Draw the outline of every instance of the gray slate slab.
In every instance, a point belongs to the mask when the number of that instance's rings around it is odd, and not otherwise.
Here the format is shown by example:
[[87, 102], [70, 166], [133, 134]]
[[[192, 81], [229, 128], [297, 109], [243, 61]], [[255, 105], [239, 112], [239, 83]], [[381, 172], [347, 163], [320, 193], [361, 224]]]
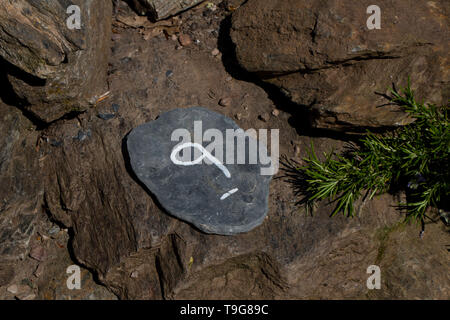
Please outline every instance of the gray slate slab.
[[[239, 129], [238, 125], [230, 119], [220, 114], [201, 107], [193, 107], [182, 109], [175, 109], [163, 114], [157, 119], [136, 128], [128, 135], [127, 146], [132, 168], [136, 175], [156, 197], [160, 203], [170, 214], [194, 225], [203, 232], [215, 234], [230, 235], [249, 231], [262, 223], [268, 212], [268, 206], [269, 184], [272, 176], [264, 176], [260, 174], [261, 164], [224, 164], [231, 174], [231, 178], [227, 178], [223, 172], [214, 164], [208, 164], [204, 161], [200, 164], [189, 166], [175, 165], [170, 158], [172, 151], [181, 141], [171, 141], [172, 132], [178, 128], [184, 128], [190, 131], [193, 143], [194, 131], [194, 121], [202, 121], [203, 132], [211, 128], [219, 129], [223, 134], [225, 142], [225, 129]], [[240, 190], [223, 200], [220, 199], [222, 195], [236, 187]], [[204, 148], [211, 142], [202, 142]], [[248, 156], [248, 139], [246, 151]]]

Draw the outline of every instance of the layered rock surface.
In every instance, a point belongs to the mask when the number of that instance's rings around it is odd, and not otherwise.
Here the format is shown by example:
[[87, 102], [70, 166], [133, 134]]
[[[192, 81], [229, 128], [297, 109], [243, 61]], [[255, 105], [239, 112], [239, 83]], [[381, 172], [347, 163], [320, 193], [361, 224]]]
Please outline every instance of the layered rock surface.
[[380, 1], [376, 3], [381, 8], [381, 29], [369, 30], [365, 23], [370, 15], [365, 12], [372, 3], [368, 1], [334, 0], [306, 1], [291, 0], [287, 1], [277, 0], [262, 4], [257, 0], [249, 0], [233, 14], [231, 36], [236, 47], [236, 56], [239, 63], [244, 69], [257, 75], [280, 90], [296, 104], [311, 111], [313, 124], [317, 128], [352, 130], [362, 127], [396, 126], [408, 123], [407, 116], [394, 106], [385, 106], [387, 100], [382, 96], [392, 84], [406, 86], [406, 79], [410, 76], [418, 98], [438, 104], [447, 103], [449, 96], [449, 15], [449, 1]]
[[[311, 217], [296, 206], [291, 184], [282, 178], [271, 181], [268, 216], [262, 225], [247, 233], [233, 236], [208, 235], [179, 220], [168, 215], [135, 176], [126, 157], [126, 136], [134, 128], [177, 106], [201, 105], [231, 117], [244, 105], [248, 108], [237, 122], [241, 128], [280, 128], [280, 153], [292, 157], [304, 156], [311, 139], [301, 137], [301, 154], [295, 156], [292, 142], [298, 139], [295, 128], [286, 125], [289, 115], [285, 112], [262, 123], [256, 115], [263, 111], [269, 114], [274, 106], [260, 87], [237, 80], [228, 81], [223, 65], [205, 48], [198, 51], [176, 50], [171, 42], [157, 37], [146, 43], [139, 42], [137, 33], [127, 29], [116, 43], [112, 62], [111, 88], [116, 94], [96, 112], [107, 112], [113, 103], [121, 106], [112, 120], [101, 120], [92, 111], [80, 117], [80, 124], [76, 119], [56, 124], [46, 132], [49, 136], [62, 142], [59, 147], [48, 146], [45, 199], [51, 214], [74, 230], [73, 250], [79, 261], [97, 271], [102, 282], [123, 298], [153, 299], [296, 298], [369, 298], [396, 297], [422, 296], [443, 297], [448, 294], [447, 255], [445, 248], [445, 232], [440, 225], [429, 226], [430, 237], [420, 240], [416, 226], [396, 227], [401, 216], [394, 207], [397, 201], [390, 196], [383, 196], [360, 207], [360, 217], [350, 219], [339, 216], [330, 219], [331, 206], [322, 205]], [[367, 266], [376, 264], [386, 271], [385, 289], [373, 294], [366, 288]], [[317, 138], [313, 140], [319, 153], [342, 144], [331, 139]], [[414, 257], [405, 251], [412, 244], [423, 261], [434, 260], [433, 265], [415, 262]], [[217, 103], [225, 94], [233, 98], [233, 104], [225, 109]], [[91, 136], [81, 141], [75, 138], [80, 130], [84, 132], [91, 130]], [[393, 245], [407, 234], [411, 234], [399, 248]], [[405, 278], [411, 286], [402, 290], [400, 284]], [[425, 273], [431, 284], [426, 286], [421, 282]], [[214, 39], [202, 38], [203, 43], [213, 43]]]
[[[3, 59], [2, 67], [6, 72], [17, 96], [17, 101], [43, 122], [51, 122], [71, 112], [78, 112], [84, 110], [107, 90], [106, 81], [107, 61], [109, 53], [112, 7], [111, 1], [85, 1], [77, 0], [70, 2], [53, 0], [49, 1], [21, 0], [15, 1], [7, 0], [0, 3], [0, 55]], [[67, 24], [67, 20], [76, 11], [66, 12], [70, 5], [77, 5], [80, 9], [81, 29], [70, 29]]]
[[[59, 120], [39, 131], [17, 110], [10, 106], [0, 105], [3, 120], [0, 125], [0, 190], [3, 200], [0, 206], [0, 231], [1, 243], [0, 286], [2, 291], [14, 274], [17, 257], [28, 253], [29, 229], [34, 220], [29, 213], [43, 207], [52, 219], [69, 228], [72, 239], [70, 245], [75, 260], [99, 275], [100, 281], [121, 298], [147, 299], [314, 298], [448, 298], [450, 280], [448, 274], [448, 232], [442, 224], [430, 223], [422, 240], [417, 226], [397, 224], [402, 215], [394, 207], [399, 199], [386, 195], [357, 207], [359, 215], [352, 219], [339, 216], [330, 219], [331, 206], [323, 203], [311, 217], [297, 207], [291, 183], [277, 177], [270, 183], [269, 214], [261, 225], [248, 233], [232, 236], [207, 235], [168, 215], [135, 176], [127, 158], [126, 137], [133, 128], [156, 119], [161, 114], [174, 108], [201, 105], [235, 119], [241, 129], [280, 128], [280, 153], [300, 161], [312, 141], [318, 153], [342, 146], [342, 142], [328, 138], [299, 136], [295, 128], [289, 125], [290, 114], [282, 111], [272, 117], [274, 105], [265, 92], [256, 85], [230, 78], [219, 58], [210, 54], [217, 45], [217, 34], [222, 17], [194, 11], [192, 15], [185, 16], [182, 31], [200, 42], [199, 46], [177, 49], [174, 41], [159, 36], [144, 42], [138, 29], [121, 29], [116, 32], [109, 71], [110, 97], [76, 118]], [[380, 265], [382, 272], [382, 290], [370, 291], [366, 288], [367, 267], [373, 264]], [[231, 101], [226, 108], [218, 105], [224, 96]], [[16, 244], [7, 241], [15, 235], [20, 236]], [[55, 268], [52, 272], [65, 272], [64, 268]]]

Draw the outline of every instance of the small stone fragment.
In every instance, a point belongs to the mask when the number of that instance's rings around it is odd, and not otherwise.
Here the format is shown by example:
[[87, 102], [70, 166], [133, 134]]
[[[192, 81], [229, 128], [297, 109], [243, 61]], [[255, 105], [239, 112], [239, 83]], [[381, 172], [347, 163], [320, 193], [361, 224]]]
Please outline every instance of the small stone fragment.
[[7, 289], [8, 292], [16, 296], [24, 296], [30, 294], [31, 290], [31, 287], [27, 285], [20, 285], [14, 284], [10, 286]]
[[49, 229], [48, 234], [50, 235], [54, 235], [60, 232], [60, 228], [57, 225], [53, 226], [53, 227]]
[[77, 139], [80, 141], [84, 141], [87, 137], [86, 133], [84, 132], [82, 131], [84, 130], [79, 130], [76, 138]]
[[178, 38], [174, 33], [171, 37], [171, 38], [173, 41], [177, 41], [178, 39]]
[[113, 114], [105, 114], [101, 113], [97, 115], [99, 116], [98, 117], [103, 120], [107, 120], [105, 121], [113, 119], [116, 116]]
[[275, 109], [272, 111], [272, 114], [274, 117], [278, 117], [280, 113], [281, 112], [277, 109]]
[[223, 107], [228, 107], [232, 105], [232, 99], [230, 97], [226, 97], [219, 100], [219, 105]]
[[18, 286], [15, 284], [12, 285], [7, 288], [7, 291], [12, 294], [17, 294], [18, 292]]
[[58, 140], [51, 139], [50, 141], [50, 145], [55, 146], [53, 147], [58, 147], [62, 145], [62, 141], [58, 141]]
[[216, 48], [212, 50], [211, 53], [213, 56], [216, 56], [220, 54], [220, 52], [218, 48]]
[[192, 43], [192, 41], [189, 35], [185, 34], [181, 34], [178, 38], [180, 44], [185, 47], [191, 45]]
[[213, 3], [212, 2], [208, 2], [206, 6], [206, 8], [212, 11], [213, 12], [217, 10], [217, 6]]
[[32, 293], [27, 294], [18, 295], [15, 297], [19, 300], [34, 300], [36, 297], [36, 295]]
[[133, 271], [130, 276], [132, 278], [138, 278], [138, 274], [139, 276], [138, 271]]
[[116, 103], [113, 103], [111, 106], [112, 109], [114, 113], [117, 113], [119, 111], [120, 105]]
[[46, 260], [47, 258], [47, 253], [44, 247], [40, 246], [36, 246], [32, 248], [29, 255], [30, 255], [30, 257], [36, 260], [41, 262]]

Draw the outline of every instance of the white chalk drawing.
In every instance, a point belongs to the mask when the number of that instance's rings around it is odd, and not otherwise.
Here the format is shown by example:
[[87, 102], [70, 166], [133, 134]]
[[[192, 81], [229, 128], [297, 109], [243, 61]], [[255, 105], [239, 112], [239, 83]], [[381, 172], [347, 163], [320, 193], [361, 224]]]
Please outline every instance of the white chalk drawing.
[[[188, 143], [181, 144], [175, 147], [172, 151], [170, 158], [172, 162], [176, 165], [189, 166], [195, 165], [200, 163], [206, 158], [218, 167], [224, 174], [227, 178], [231, 178], [231, 175], [228, 169], [215, 157], [207, 150], [201, 145], [197, 143], [188, 142]], [[202, 154], [201, 156], [196, 159], [192, 161], [181, 161], [177, 158], [177, 154], [182, 150], [188, 148], [195, 148], [199, 150]], [[236, 188], [229, 191], [222, 196], [219, 200], [223, 200], [227, 198], [231, 195], [237, 192], [239, 190]]]
[[237, 192], [238, 190], [238, 188], [234, 188], [236, 189], [233, 189], [223, 195], [220, 199], [223, 200], [227, 198], [231, 195]]

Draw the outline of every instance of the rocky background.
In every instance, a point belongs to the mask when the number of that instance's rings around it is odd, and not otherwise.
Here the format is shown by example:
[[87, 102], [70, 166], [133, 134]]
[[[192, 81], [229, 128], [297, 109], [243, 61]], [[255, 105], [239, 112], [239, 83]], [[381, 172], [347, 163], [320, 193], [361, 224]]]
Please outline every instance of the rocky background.
[[[243, 128], [280, 128], [280, 154], [300, 162], [312, 141], [319, 152], [339, 149], [365, 129], [383, 130], [403, 125], [410, 121], [401, 110], [385, 105], [387, 89], [393, 83], [403, 87], [410, 75], [419, 100], [444, 104], [449, 100], [448, 48], [450, 7], [448, 1], [377, 1], [383, 9], [383, 29], [369, 32], [366, 27], [368, 1], [247, 0], [209, 1], [173, 1], [173, 6], [159, 6], [160, 1], [71, 1], [82, 9], [82, 27], [79, 31], [66, 28], [66, 1], [5, 0], [0, 5], [0, 84], [0, 298], [5, 299], [356, 299], [445, 299], [449, 297], [449, 229], [443, 223], [427, 221], [425, 236], [419, 238], [420, 226], [401, 224], [402, 214], [395, 207], [403, 196], [382, 195], [368, 203], [359, 203], [357, 218], [329, 217], [332, 208], [325, 202], [311, 215], [306, 215], [282, 170], [270, 184], [269, 215], [262, 225], [249, 233], [233, 236], [207, 235], [165, 213], [132, 173], [124, 144], [126, 135], [136, 126], [155, 119], [161, 113], [178, 107], [203, 106], [232, 118]], [[82, 267], [82, 290], [68, 290], [66, 268], [74, 263]], [[382, 290], [367, 290], [367, 266], [377, 264], [382, 270]]]

